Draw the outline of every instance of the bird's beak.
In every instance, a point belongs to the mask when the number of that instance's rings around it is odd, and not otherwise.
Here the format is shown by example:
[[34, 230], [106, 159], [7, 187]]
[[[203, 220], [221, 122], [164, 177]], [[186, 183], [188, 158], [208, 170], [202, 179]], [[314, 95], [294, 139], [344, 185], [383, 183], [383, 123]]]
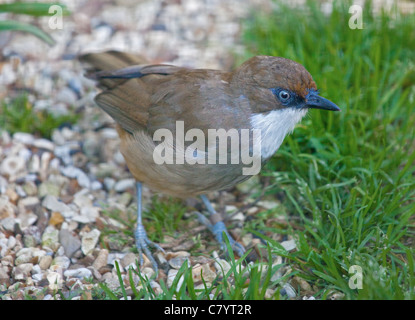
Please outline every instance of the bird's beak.
[[317, 91], [312, 91], [307, 94], [306, 99], [306, 107], [310, 108], [321, 109], [332, 111], [340, 111], [341, 109], [335, 104], [329, 100], [322, 97], [318, 95]]

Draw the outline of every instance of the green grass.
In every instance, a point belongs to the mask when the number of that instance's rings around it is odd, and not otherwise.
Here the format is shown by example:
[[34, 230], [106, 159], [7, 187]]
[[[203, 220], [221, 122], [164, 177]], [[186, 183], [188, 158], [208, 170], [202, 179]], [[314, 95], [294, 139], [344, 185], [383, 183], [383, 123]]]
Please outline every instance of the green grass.
[[[325, 16], [314, 2], [309, 2], [304, 9], [291, 9], [280, 6], [280, 10], [269, 15], [257, 15], [246, 23], [244, 37], [248, 50], [240, 60], [259, 54], [280, 56], [294, 60], [304, 65], [313, 76], [323, 96], [338, 104], [343, 111], [339, 113], [312, 110], [284, 143], [262, 174], [272, 178], [266, 193], [269, 197], [284, 193], [282, 201], [289, 223], [286, 229], [267, 223], [273, 212], [259, 217], [266, 228], [266, 234], [278, 233], [291, 235], [297, 240], [298, 252], [283, 254], [304, 279], [317, 288], [316, 298], [326, 299], [334, 291], [344, 294], [345, 299], [415, 299], [414, 251], [415, 172], [415, 15], [402, 16], [397, 13], [372, 15], [369, 5], [363, 8], [364, 29], [348, 29], [349, 16], [347, 3], [335, 3], [331, 16]], [[351, 276], [348, 269], [353, 265], [361, 266], [363, 273], [363, 289], [351, 289], [348, 283]]]
[[54, 115], [46, 111], [35, 111], [26, 94], [22, 94], [8, 101], [0, 101], [0, 128], [5, 130], [12, 134], [16, 132], [27, 132], [46, 138], [50, 138], [53, 130], [63, 124], [74, 123], [79, 119], [79, 115], [71, 113], [67, 115]]

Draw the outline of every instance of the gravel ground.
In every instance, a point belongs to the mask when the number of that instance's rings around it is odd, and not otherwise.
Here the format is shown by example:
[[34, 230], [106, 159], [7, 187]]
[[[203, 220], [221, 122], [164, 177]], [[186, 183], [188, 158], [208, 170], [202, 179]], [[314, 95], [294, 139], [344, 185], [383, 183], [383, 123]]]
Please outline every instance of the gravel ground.
[[[138, 255], [132, 252], [134, 245], [133, 238], [121, 244], [103, 233], [108, 229], [121, 233], [125, 226], [105, 213], [116, 209], [122, 215], [135, 210], [134, 182], [118, 149], [119, 141], [111, 119], [92, 102], [96, 92], [94, 83], [84, 78], [81, 66], [74, 58], [81, 53], [114, 49], [140, 53], [155, 62], [165, 62], [183, 66], [228, 69], [232, 66], [232, 53], [244, 52], [238, 41], [241, 30], [240, 22], [253, 11], [271, 9], [269, 0], [226, 0], [167, 0], [163, 1], [125, 0], [102, 1], [64, 0], [73, 15], [64, 18], [62, 30], [49, 30], [47, 17], [35, 21], [56, 40], [56, 45], [50, 47], [30, 35], [0, 33], [0, 100], [7, 99], [23, 91], [27, 92], [35, 110], [47, 109], [54, 114], [78, 113], [82, 116], [77, 125], [63, 127], [53, 131], [51, 141], [26, 133], [16, 133], [12, 135], [0, 129], [0, 297], [4, 300], [27, 299], [61, 299], [55, 293], [59, 289], [66, 298], [81, 299], [81, 292], [91, 292], [98, 282], [104, 282], [114, 291], [119, 285], [114, 263], [119, 260], [123, 277], [129, 267], [134, 267]], [[208, 283], [229, 266], [213, 243], [210, 233], [194, 219], [188, 231], [174, 239], [166, 235], [161, 244], [167, 252], [154, 255], [160, 264], [160, 276], [151, 283], [156, 294], [162, 291], [158, 281], [162, 278], [169, 287], [183, 261], [187, 259], [192, 267], [195, 285], [202, 288], [201, 271]], [[245, 206], [231, 193], [222, 193], [221, 197], [228, 205], [229, 210]], [[262, 208], [269, 208], [279, 204], [265, 201], [258, 203], [245, 212], [250, 215]], [[305, 281], [294, 277], [291, 282], [306, 292], [314, 291]], [[202, 236], [197, 251], [204, 255], [192, 256], [189, 251], [196, 245], [192, 238], [200, 232]], [[295, 250], [294, 240], [277, 238], [287, 250]], [[147, 260], [141, 270], [150, 278], [154, 272]], [[283, 292], [293, 299], [297, 295], [290, 285], [286, 284]], [[151, 191], [144, 188], [144, 204], [151, 203]], [[234, 218], [237, 226], [242, 226], [245, 216], [238, 213]], [[248, 235], [241, 239], [245, 246], [252, 246], [252, 237]], [[184, 214], [184, 219], [192, 219], [190, 211]], [[273, 264], [281, 264], [281, 257], [276, 257]], [[277, 276], [290, 272], [287, 266]], [[234, 228], [234, 235], [238, 236], [239, 228]], [[324, 5], [322, 9], [329, 10], [331, 5]], [[127, 275], [124, 283], [129, 286]]]
[[[59, 115], [75, 112], [83, 115], [75, 126], [64, 126], [53, 131], [49, 140], [26, 133], [11, 134], [0, 130], [0, 297], [5, 300], [25, 299], [29, 296], [36, 299], [61, 299], [55, 294], [58, 289], [68, 298], [80, 300], [82, 292], [89, 292], [101, 281], [114, 290], [120, 286], [113, 262], [119, 261], [123, 277], [129, 267], [134, 267], [138, 255], [132, 252], [135, 243], [132, 238], [122, 244], [105, 235], [103, 229], [121, 232], [125, 227], [106, 213], [116, 209], [122, 214], [135, 211], [134, 182], [118, 149], [119, 141], [111, 119], [94, 104], [93, 98], [97, 92], [94, 83], [84, 78], [82, 68], [74, 57], [81, 53], [114, 49], [140, 53], [155, 62], [165, 62], [184, 66], [229, 69], [232, 64], [232, 53], [241, 51], [243, 47], [237, 42], [240, 34], [240, 21], [248, 16], [251, 10], [269, 10], [268, 1], [173, 0], [157, 1], [116, 0], [112, 1], [63, 1], [73, 14], [63, 19], [63, 30], [49, 30], [47, 17], [35, 21], [56, 40], [56, 46], [50, 47], [30, 35], [2, 33], [0, 69], [0, 99], [8, 99], [23, 91], [27, 92], [35, 110], [45, 109]], [[158, 280], [163, 279], [169, 286], [185, 258], [192, 267], [195, 284], [203, 286], [201, 279], [202, 269], [205, 281], [211, 282], [221, 270], [229, 268], [207, 230], [194, 219], [188, 232], [175, 238], [166, 236], [161, 243], [167, 254], [159, 253], [155, 255], [160, 265], [159, 277], [151, 282], [155, 293], [162, 292]], [[195, 244], [191, 237], [203, 232], [197, 251], [206, 253], [202, 256], [191, 256], [189, 252]], [[140, 270], [150, 278], [154, 272], [147, 260]], [[236, 203], [233, 193], [224, 193], [220, 195], [229, 204]], [[144, 204], [151, 203], [152, 192], [144, 188]], [[242, 226], [245, 215], [239, 214], [234, 217], [237, 225]], [[251, 244], [252, 239], [249, 235], [241, 239], [247, 247]], [[289, 249], [296, 248], [291, 240], [283, 243]], [[286, 291], [289, 296], [296, 295], [287, 283]], [[265, 208], [276, 204], [263, 202]], [[252, 207], [249, 212], [254, 213], [259, 207]], [[193, 218], [191, 210], [184, 217]], [[237, 236], [240, 229], [236, 228], [233, 234]], [[281, 258], [277, 257], [275, 263], [281, 263]], [[125, 282], [127, 289], [129, 285], [127, 276]], [[235, 206], [230, 205], [226, 208], [232, 210]]]

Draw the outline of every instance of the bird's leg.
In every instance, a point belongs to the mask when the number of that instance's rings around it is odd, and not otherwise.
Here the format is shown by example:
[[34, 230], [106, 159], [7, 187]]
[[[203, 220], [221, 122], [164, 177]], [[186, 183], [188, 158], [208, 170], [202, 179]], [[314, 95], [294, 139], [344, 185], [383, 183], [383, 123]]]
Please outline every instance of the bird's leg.
[[139, 253], [140, 265], [143, 265], [143, 256], [142, 258], [143, 251], [152, 264], [157, 278], [158, 270], [158, 266], [148, 247], [151, 246], [163, 252], [165, 251], [157, 244], [148, 239], [145, 229], [142, 223], [142, 186], [141, 182], [136, 182], [137, 204], [137, 227], [135, 231], [135, 236], [136, 246]]
[[228, 232], [220, 214], [216, 212], [212, 205], [208, 199], [204, 194], [200, 196], [210, 215], [210, 221], [199, 216], [199, 220], [208, 227], [215, 237], [220, 244], [222, 249], [226, 249], [226, 245], [223, 239], [223, 233], [225, 233], [229, 241], [232, 248], [236, 251], [239, 256], [243, 256], [245, 249], [241, 244], [237, 242], [232, 238]]

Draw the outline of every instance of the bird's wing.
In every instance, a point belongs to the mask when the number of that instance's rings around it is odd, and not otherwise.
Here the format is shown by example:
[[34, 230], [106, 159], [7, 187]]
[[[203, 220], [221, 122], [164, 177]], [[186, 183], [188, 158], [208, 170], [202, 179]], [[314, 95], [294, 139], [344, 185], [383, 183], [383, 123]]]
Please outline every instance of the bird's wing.
[[244, 109], [241, 114], [240, 107], [233, 97], [228, 82], [229, 73], [215, 70], [193, 69], [183, 68], [167, 65], [150, 65], [140, 57], [114, 51], [96, 54], [89, 54], [80, 58], [92, 66], [95, 73], [89, 73], [90, 77], [98, 81], [100, 87], [106, 89], [96, 97], [97, 104], [112, 117], [125, 130], [132, 133], [138, 130], [146, 130], [151, 136], [158, 129], [168, 129], [175, 135], [176, 121], [184, 121], [185, 130], [196, 128], [202, 130], [207, 137], [207, 130], [217, 128], [238, 128], [248, 117], [244, 117]]

